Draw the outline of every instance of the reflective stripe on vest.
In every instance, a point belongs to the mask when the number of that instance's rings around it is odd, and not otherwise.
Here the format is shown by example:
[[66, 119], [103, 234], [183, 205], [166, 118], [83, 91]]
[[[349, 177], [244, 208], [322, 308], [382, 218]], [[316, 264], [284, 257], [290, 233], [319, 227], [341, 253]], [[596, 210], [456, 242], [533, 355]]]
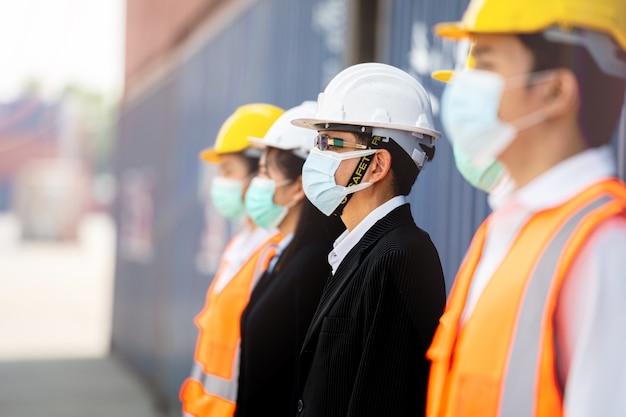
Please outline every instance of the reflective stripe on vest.
[[431, 364], [428, 392], [427, 411], [429, 417], [448, 417], [463, 415], [487, 417], [504, 416], [523, 416], [555, 417], [563, 414], [563, 384], [558, 377], [554, 317], [562, 285], [581, 249], [592, 233], [608, 219], [626, 219], [626, 185], [615, 179], [610, 179], [593, 185], [562, 205], [535, 213], [522, 227], [482, 293], [470, 317], [460, 324], [472, 280], [481, 258], [489, 220], [485, 221], [476, 233], [450, 292], [446, 308], [427, 354]]
[[534, 417], [534, 402], [527, 400], [535, 396], [537, 362], [540, 355], [542, 333], [542, 315], [549, 295], [553, 277], [560, 259], [560, 255], [568, 240], [580, 222], [586, 215], [610, 201], [611, 197], [601, 197], [581, 209], [565, 223], [553, 238], [537, 263], [535, 269], [530, 278], [522, 303], [509, 359], [509, 365], [503, 383], [503, 394], [501, 400], [500, 415], [507, 416]]
[[232, 402], [236, 402], [238, 386], [237, 381], [238, 381], [240, 350], [238, 349], [235, 362], [233, 366], [233, 377], [229, 380], [222, 378], [218, 376], [204, 373], [202, 364], [195, 362], [194, 363], [190, 377], [191, 378], [200, 382], [206, 392]]
[[247, 303], [254, 286], [276, 252], [277, 245], [282, 237], [277, 233], [255, 251], [231, 280], [219, 293], [213, 291], [214, 284], [209, 288], [205, 306], [196, 318], [195, 322], [199, 329], [199, 334], [195, 354], [195, 360], [190, 377], [185, 381], [181, 389], [180, 396], [183, 407], [183, 412], [193, 416], [227, 417], [232, 416], [237, 396], [240, 354], [240, 335], [239, 322], [241, 314]]

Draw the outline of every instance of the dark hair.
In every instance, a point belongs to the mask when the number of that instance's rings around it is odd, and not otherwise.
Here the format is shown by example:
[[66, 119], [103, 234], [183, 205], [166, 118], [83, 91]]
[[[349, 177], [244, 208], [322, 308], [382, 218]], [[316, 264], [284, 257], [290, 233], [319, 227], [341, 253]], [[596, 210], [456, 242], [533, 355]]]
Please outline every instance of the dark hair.
[[578, 117], [579, 126], [587, 144], [591, 147], [597, 147], [609, 143], [619, 119], [624, 97], [624, 90], [626, 86], [626, 81], [607, 75], [601, 71], [585, 47], [574, 45], [563, 44], [547, 41], [543, 35], [539, 34], [525, 34], [517, 35], [521, 42], [533, 54], [533, 66], [532, 71], [538, 71], [562, 68], [570, 70], [575, 76], [578, 84], [580, 99], [580, 107]]
[[290, 260], [300, 249], [314, 242], [320, 242], [326, 244], [330, 247], [339, 235], [345, 230], [345, 226], [339, 216], [327, 216], [321, 212], [305, 197], [303, 203], [298, 222], [292, 240], [282, 253], [274, 269], [278, 273]]
[[[392, 177], [392, 191], [394, 195], [408, 195], [419, 174], [420, 171], [413, 160], [400, 145], [392, 139], [387, 142], [383, 142], [381, 148], [389, 151], [392, 161], [391, 167]], [[372, 136], [368, 133], [357, 133], [357, 141], [362, 144], [368, 144]], [[422, 147], [427, 154], [427, 158], [430, 162], [434, 157], [434, 147], [425, 149]]]
[[241, 155], [246, 164], [249, 175], [253, 175], [254, 174], [258, 171], [259, 167], [259, 159], [261, 158], [249, 156], [242, 154]]
[[296, 156], [293, 152], [273, 147], [268, 147], [266, 154], [266, 163], [270, 163], [270, 154], [272, 157], [272, 162], [281, 173], [287, 178], [291, 180], [297, 179], [301, 174], [304, 161], [301, 157]]
[[[305, 196], [300, 214], [292, 240], [281, 255], [274, 269], [276, 272], [280, 271], [285, 264], [289, 262], [293, 255], [298, 252], [301, 248], [306, 246], [313, 242], [320, 242], [327, 243], [329, 247], [333, 242], [345, 228], [339, 217], [335, 216], [329, 217], [321, 213]], [[293, 152], [272, 147], [269, 147], [266, 154], [268, 158], [266, 163], [269, 163], [270, 154], [272, 162], [281, 173], [287, 178], [294, 180], [301, 176], [304, 163], [304, 159], [295, 155]]]

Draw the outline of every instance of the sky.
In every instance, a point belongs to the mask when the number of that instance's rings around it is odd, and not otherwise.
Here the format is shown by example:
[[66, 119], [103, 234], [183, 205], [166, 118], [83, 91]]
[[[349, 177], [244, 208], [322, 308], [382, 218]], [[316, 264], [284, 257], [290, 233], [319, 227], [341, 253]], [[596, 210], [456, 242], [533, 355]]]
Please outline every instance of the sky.
[[0, 0], [0, 100], [8, 100], [17, 95], [29, 80], [38, 80], [44, 95], [54, 96], [69, 84], [78, 84], [91, 91], [110, 97], [120, 96], [123, 85], [123, 73], [125, 6], [125, 0]]

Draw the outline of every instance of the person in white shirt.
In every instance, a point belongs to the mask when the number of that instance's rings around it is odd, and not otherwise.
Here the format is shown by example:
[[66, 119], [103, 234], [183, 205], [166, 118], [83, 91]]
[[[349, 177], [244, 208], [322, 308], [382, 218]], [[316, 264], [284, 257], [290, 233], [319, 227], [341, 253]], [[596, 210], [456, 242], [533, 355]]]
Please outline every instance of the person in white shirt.
[[626, 186], [616, 178], [615, 160], [609, 145], [623, 105], [626, 76], [626, 5], [623, 1], [601, 0], [595, 2], [550, 0], [541, 1], [472, 0], [461, 22], [439, 24], [435, 30], [440, 36], [455, 38], [471, 37], [474, 68], [455, 72], [442, 97], [442, 121], [451, 143], [478, 165], [498, 160], [513, 179], [515, 190], [490, 201], [493, 211], [476, 234], [458, 274], [428, 356], [433, 362], [429, 384], [427, 416], [623, 416], [626, 410], [626, 364], [622, 357], [626, 347], [626, 257]]

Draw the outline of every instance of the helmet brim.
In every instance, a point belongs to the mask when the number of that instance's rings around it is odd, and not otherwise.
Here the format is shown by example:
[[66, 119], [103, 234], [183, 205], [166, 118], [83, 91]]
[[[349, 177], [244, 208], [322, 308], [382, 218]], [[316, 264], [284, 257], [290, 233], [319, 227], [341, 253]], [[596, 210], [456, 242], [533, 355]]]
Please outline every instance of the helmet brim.
[[211, 148], [207, 148], [207, 149], [202, 150], [199, 155], [201, 160], [208, 163], [212, 163], [216, 164], [220, 162], [221, 160], [221, 155], [215, 149]]
[[431, 77], [436, 80], [447, 83], [450, 81], [453, 76], [455, 72], [454, 70], [439, 70], [431, 73]]
[[263, 138], [252, 137], [248, 137], [249, 142], [251, 143], [253, 147], [260, 149], [265, 149], [267, 146], [266, 142], [265, 144]]
[[441, 133], [433, 129], [428, 129], [417, 127], [418, 126], [412, 127], [404, 125], [398, 125], [390, 123], [369, 122], [365, 123], [358, 123], [341, 120], [335, 120], [308, 118], [293, 119], [291, 123], [296, 126], [316, 130], [324, 130], [319, 128], [325, 124], [338, 125], [359, 126], [376, 127], [423, 134], [431, 136], [438, 140], [441, 136]]
[[253, 145], [246, 148], [240, 151], [226, 152], [220, 152], [212, 148], [208, 148], [200, 152], [199, 156], [202, 161], [209, 163], [217, 164], [221, 162], [223, 155], [238, 154], [249, 157], [259, 158], [262, 150], [264, 147]]
[[447, 39], [458, 40], [470, 37], [471, 35], [466, 26], [461, 22], [444, 22], [437, 24], [434, 28], [434, 33], [439, 37]]

